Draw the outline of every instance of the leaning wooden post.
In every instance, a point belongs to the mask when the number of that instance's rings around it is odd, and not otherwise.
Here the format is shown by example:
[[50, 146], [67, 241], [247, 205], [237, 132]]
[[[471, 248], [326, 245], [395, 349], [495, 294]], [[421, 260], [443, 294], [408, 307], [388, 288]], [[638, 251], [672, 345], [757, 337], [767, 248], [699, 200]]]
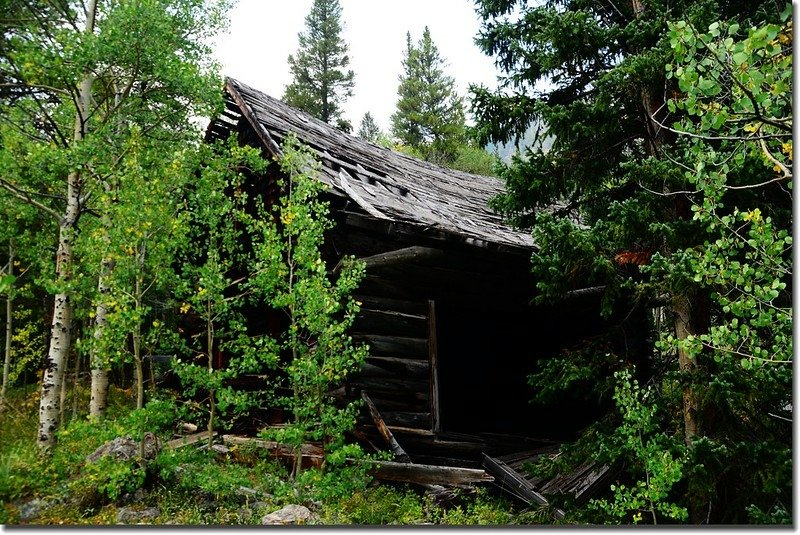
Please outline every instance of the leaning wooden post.
[[397, 441], [388, 427], [374, 404], [368, 395], [366, 391], [362, 391], [361, 395], [379, 432], [390, 448], [392, 453], [398, 461], [406, 463], [411, 462], [410, 458]]

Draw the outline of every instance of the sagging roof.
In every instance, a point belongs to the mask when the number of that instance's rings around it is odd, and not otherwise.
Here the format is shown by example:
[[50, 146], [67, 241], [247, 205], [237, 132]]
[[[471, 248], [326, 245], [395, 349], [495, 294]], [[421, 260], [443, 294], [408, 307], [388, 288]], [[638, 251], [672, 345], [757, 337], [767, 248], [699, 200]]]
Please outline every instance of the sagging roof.
[[274, 156], [281, 154], [279, 147], [288, 133], [294, 133], [300, 142], [309, 147], [322, 162], [322, 180], [338, 194], [346, 196], [373, 218], [410, 224], [425, 229], [434, 229], [457, 235], [473, 245], [491, 244], [519, 249], [531, 249], [535, 246], [531, 235], [505, 224], [500, 215], [488, 208], [488, 200], [502, 191], [503, 183], [497, 179], [448, 169], [380, 147], [338, 129], [234, 79], [228, 78], [226, 82], [226, 111], [209, 125], [208, 138], [226, 138], [243, 118], [250, 123], [265, 148]]

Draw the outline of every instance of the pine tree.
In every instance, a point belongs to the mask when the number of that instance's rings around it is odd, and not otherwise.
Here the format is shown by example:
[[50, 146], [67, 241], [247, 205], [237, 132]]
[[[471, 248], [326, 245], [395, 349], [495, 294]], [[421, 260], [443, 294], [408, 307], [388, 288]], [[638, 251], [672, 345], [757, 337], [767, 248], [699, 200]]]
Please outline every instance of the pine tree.
[[306, 31], [298, 34], [299, 46], [297, 53], [288, 57], [288, 62], [294, 80], [285, 88], [283, 99], [287, 104], [301, 109], [330, 124], [335, 124], [348, 132], [351, 128], [349, 123], [342, 119], [342, 104], [352, 93], [354, 85], [354, 72], [347, 68], [349, 64], [348, 46], [341, 37], [342, 27], [341, 19], [342, 11], [338, 0], [315, 0], [310, 12], [305, 19]]
[[412, 43], [410, 33], [407, 33], [406, 49], [403, 61], [404, 72], [399, 78], [397, 110], [392, 116], [392, 134], [426, 160], [447, 165], [456, 159], [459, 147], [464, 141], [464, 112], [462, 99], [456, 93], [454, 79], [444, 73], [445, 62], [431, 38], [429, 28], [425, 27], [422, 38], [415, 47]]
[[[709, 403], [714, 389], [732, 388], [717, 364], [706, 352], [692, 357], [686, 349], [690, 341], [703, 336], [717, 316], [708, 290], [694, 279], [692, 251], [712, 239], [707, 227], [693, 218], [692, 205], [700, 199], [685, 167], [694, 164], [683, 160], [682, 140], [667, 126], [675, 123], [665, 102], [687, 89], [666, 78], [665, 66], [672, 62], [667, 21], [682, 19], [701, 29], [716, 21], [734, 18], [743, 26], [778, 17], [775, 2], [631, 0], [627, 2], [587, 2], [583, 0], [552, 0], [534, 5], [508, 0], [482, 0], [477, 8], [485, 23], [477, 42], [505, 72], [504, 87], [495, 94], [484, 88], [473, 88], [473, 106], [483, 141], [505, 142], [522, 135], [535, 119], [547, 127], [540, 137], [553, 136], [550, 152], [530, 150], [502, 172], [508, 190], [492, 203], [522, 227], [532, 226], [540, 249], [532, 263], [542, 297], [557, 299], [578, 286], [604, 286], [607, 311], [616, 306], [622, 317], [636, 317], [636, 309], [621, 309], [635, 295], [641, 308], [658, 300], [666, 303], [663, 342], [647, 365], [680, 376], [673, 405], [662, 408], [680, 416], [680, 428], [671, 430], [695, 456], [684, 501], [696, 522], [704, 519], [711, 508], [720, 519], [744, 517], [744, 506], [734, 507], [716, 488], [739, 477], [758, 479], [751, 473], [724, 474], [709, 467], [736, 465], [723, 452], [733, 435], [721, 424], [742, 408], [734, 408], [732, 400], [746, 398], [754, 392], [728, 390], [719, 403]], [[601, 349], [585, 351], [585, 359], [559, 363], [533, 381], [537, 384], [575, 388], [574, 378], [592, 376], [591, 367], [606, 366], [599, 376], [610, 380], [612, 368], [633, 357], [598, 359]], [[768, 193], [771, 216], [786, 218], [777, 186]], [[542, 209], [556, 202], [564, 208], [555, 216]], [[594, 384], [609, 393], [608, 381], [594, 380]], [[562, 370], [577, 368], [584, 370], [567, 378]], [[752, 179], [764, 172], [751, 164]], [[668, 402], [664, 397], [649, 397], [653, 401]], [[724, 204], [735, 206], [735, 197]], [[591, 441], [598, 452], [596, 436]]]
[[357, 134], [360, 138], [373, 143], [377, 142], [381, 133], [379, 126], [370, 112], [366, 112], [361, 121]]

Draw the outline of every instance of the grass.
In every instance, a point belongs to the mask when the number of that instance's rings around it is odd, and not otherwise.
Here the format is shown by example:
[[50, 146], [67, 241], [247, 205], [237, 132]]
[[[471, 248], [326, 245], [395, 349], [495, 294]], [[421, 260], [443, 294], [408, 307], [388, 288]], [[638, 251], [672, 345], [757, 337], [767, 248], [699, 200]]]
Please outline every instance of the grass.
[[[162, 451], [156, 460], [140, 466], [133, 462], [116, 462], [108, 459], [96, 464], [84, 464], [85, 457], [106, 441], [119, 436], [135, 436], [144, 430], [157, 432], [167, 439], [176, 421], [168, 400], [147, 406], [143, 411], [130, 411], [130, 393], [111, 388], [109, 417], [99, 424], [90, 424], [85, 417], [74, 418], [60, 431], [58, 443], [51, 458], [38, 457], [34, 442], [37, 428], [38, 393], [31, 387], [27, 393], [22, 389], [11, 389], [9, 409], [0, 415], [0, 524], [72, 525], [108, 525], [117, 523], [117, 513], [126, 501], [125, 495], [143, 486], [143, 499], [126, 505], [137, 510], [155, 506], [162, 512], [151, 524], [204, 525], [258, 525], [264, 515], [290, 503], [301, 503], [310, 507], [318, 519], [314, 523], [330, 525], [484, 525], [536, 524], [548, 521], [537, 510], [521, 510], [512, 503], [481, 488], [475, 493], [464, 493], [453, 507], [442, 509], [414, 487], [373, 483], [363, 484], [352, 474], [341, 472], [339, 477], [308, 472], [298, 481], [290, 482], [286, 468], [256, 448], [235, 446], [226, 460], [190, 447]], [[34, 498], [48, 500], [49, 505], [41, 509], [38, 516], [27, 522], [21, 521], [19, 505]], [[88, 407], [88, 392], [79, 391], [81, 407]]]

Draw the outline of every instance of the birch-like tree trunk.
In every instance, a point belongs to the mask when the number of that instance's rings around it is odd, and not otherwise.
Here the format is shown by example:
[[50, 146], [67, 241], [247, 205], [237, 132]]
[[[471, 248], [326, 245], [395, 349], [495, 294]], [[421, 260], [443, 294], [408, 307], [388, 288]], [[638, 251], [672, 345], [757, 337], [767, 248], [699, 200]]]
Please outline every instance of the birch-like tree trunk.
[[[95, 327], [93, 335], [96, 342], [90, 353], [91, 371], [91, 392], [89, 412], [90, 418], [97, 420], [104, 416], [108, 404], [109, 368], [106, 356], [101, 354], [98, 342], [102, 340], [107, 322], [107, 297], [110, 290], [109, 280], [113, 269], [113, 260], [106, 255], [101, 261], [100, 272], [98, 278], [98, 300], [95, 311]], [[103, 225], [109, 224], [108, 215], [104, 214]]]
[[[68, 174], [66, 204], [63, 217], [59, 220], [59, 238], [56, 256], [56, 280], [60, 290], [54, 300], [54, 308], [48, 353], [46, 358], [41, 390], [37, 441], [40, 451], [48, 452], [55, 443], [55, 432], [59, 426], [60, 403], [60, 393], [66, 360], [71, 347], [72, 311], [69, 286], [73, 261], [73, 245], [75, 234], [75, 228], [81, 213], [80, 201], [83, 189], [83, 177], [79, 171], [73, 171]], [[77, 105], [73, 142], [78, 143], [84, 139], [92, 98], [93, 77], [88, 73], [78, 86]], [[88, 0], [84, 33], [89, 34], [94, 32], [97, 0]]]
[[[48, 354], [46, 358], [41, 390], [37, 443], [41, 451], [49, 451], [55, 443], [55, 432], [59, 426], [60, 404], [60, 393], [66, 360], [71, 346], [72, 308], [69, 291], [66, 287], [70, 281], [73, 258], [73, 242], [75, 231], [75, 226], [80, 214], [79, 198], [82, 189], [81, 178], [79, 172], [71, 172], [68, 178], [68, 193], [65, 214], [59, 224], [59, 241], [56, 262], [56, 279], [61, 289], [54, 299], [54, 308]], [[81, 99], [85, 96], [87, 104], [91, 87], [91, 80], [85, 80], [81, 85]], [[83, 122], [79, 112], [77, 122]]]
[[[100, 353], [99, 343], [103, 338], [107, 322], [107, 302], [110, 291], [111, 276], [116, 264], [107, 249], [102, 258], [98, 278], [98, 299], [95, 312], [95, 329], [93, 335], [95, 342], [90, 354], [91, 380], [89, 418], [97, 420], [104, 416], [108, 403], [108, 395], [110, 364], [106, 355]], [[112, 223], [110, 213], [112, 205], [113, 186], [109, 180], [104, 180], [103, 186], [105, 194], [102, 219], [103, 242], [107, 248], [110, 241], [109, 233]], [[121, 99], [121, 92], [116, 88], [114, 99], [115, 108], [120, 106]]]
[[[0, 411], [4, 409], [10, 369], [13, 328], [13, 291], [9, 289], [6, 301], [5, 348], [2, 381], [2, 390], [0, 390]], [[13, 276], [15, 253], [12, 241], [9, 244], [9, 262], [8, 275]]]

